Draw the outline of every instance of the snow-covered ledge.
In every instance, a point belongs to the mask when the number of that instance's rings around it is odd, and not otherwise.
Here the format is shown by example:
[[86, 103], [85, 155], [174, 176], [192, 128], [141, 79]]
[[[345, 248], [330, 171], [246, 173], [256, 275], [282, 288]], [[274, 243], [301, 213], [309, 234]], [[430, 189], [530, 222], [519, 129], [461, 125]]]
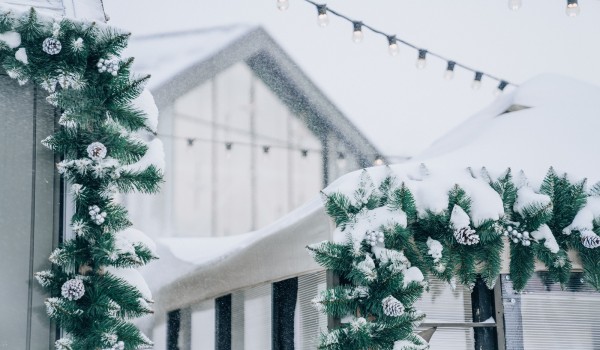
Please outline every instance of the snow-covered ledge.
[[233, 291], [323, 270], [314, 261], [305, 249], [306, 245], [319, 241], [331, 239], [332, 226], [319, 197], [315, 197], [312, 201], [297, 209], [278, 221], [260, 230], [241, 235], [217, 238], [171, 238], [158, 240], [160, 263], [148, 265], [144, 275], [155, 294], [157, 313], [188, 306], [194, 303], [228, 294]]

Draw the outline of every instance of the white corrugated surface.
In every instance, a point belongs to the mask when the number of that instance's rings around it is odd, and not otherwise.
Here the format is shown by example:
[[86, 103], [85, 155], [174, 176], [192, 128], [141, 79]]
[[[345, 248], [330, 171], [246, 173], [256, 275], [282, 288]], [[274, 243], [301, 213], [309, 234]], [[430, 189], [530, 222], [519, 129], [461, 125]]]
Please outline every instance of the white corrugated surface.
[[543, 274], [537, 274], [530, 280], [522, 294], [514, 293], [510, 280], [502, 279], [503, 298], [505, 314], [507, 350], [561, 350], [565, 349], [582, 350], [595, 350], [600, 349], [600, 294], [592, 290], [590, 286], [582, 284], [580, 274], [574, 274], [563, 291], [557, 283], [544, 283]]
[[191, 350], [215, 349], [215, 301], [211, 299], [200, 303], [191, 307]]
[[[471, 297], [468, 288], [458, 284], [454, 292], [449, 284], [436, 279], [431, 279], [429, 285], [430, 289], [428, 293], [424, 293], [422, 298], [415, 305], [416, 308], [426, 313], [425, 323], [448, 322], [456, 323], [463, 322], [472, 322], [472, 314]], [[440, 327], [435, 332], [430, 342], [431, 350], [460, 350], [473, 349], [474, 346], [473, 329], [468, 327], [462, 328], [444, 328]]]
[[272, 284], [266, 284], [264, 285], [233, 293], [232, 296], [232, 349], [237, 350], [266, 350], [271, 348], [271, 326], [272, 314], [271, 310], [272, 300]]
[[315, 309], [311, 302], [320, 292], [326, 289], [326, 272], [323, 271], [315, 273], [301, 276], [298, 277], [298, 289], [297, 302], [295, 314], [295, 350], [313, 350], [317, 348], [319, 335], [322, 331], [326, 331], [327, 327], [327, 316]]

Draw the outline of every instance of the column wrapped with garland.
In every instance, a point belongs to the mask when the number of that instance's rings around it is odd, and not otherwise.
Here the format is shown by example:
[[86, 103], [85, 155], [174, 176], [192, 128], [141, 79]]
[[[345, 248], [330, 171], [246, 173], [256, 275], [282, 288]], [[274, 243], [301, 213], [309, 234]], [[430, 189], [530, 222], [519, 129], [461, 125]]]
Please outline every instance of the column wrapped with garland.
[[152, 245], [141, 232], [131, 229], [126, 209], [115, 199], [118, 194], [131, 192], [156, 193], [162, 180], [162, 171], [151, 154], [161, 153], [162, 144], [157, 140], [151, 141], [156, 127], [155, 116], [149, 117], [139, 99], [147, 77], [133, 77], [130, 71], [133, 59], [122, 60], [120, 54], [127, 44], [129, 34], [101, 24], [74, 21], [69, 19], [42, 18], [32, 9], [26, 13], [1, 12], [0, 17], [0, 59], [3, 70], [20, 84], [33, 83], [47, 92], [47, 100], [60, 114], [59, 129], [42, 143], [64, 159], [57, 164], [58, 172], [66, 179], [75, 210], [70, 222], [74, 237], [63, 242], [50, 256], [52, 269], [36, 273], [36, 278], [51, 296], [45, 302], [49, 318], [56, 320], [65, 335], [55, 343], [57, 349], [89, 350], [94, 349], [128, 350], [150, 348], [153, 343], [127, 319], [151, 313], [151, 296], [136, 269], [156, 258]]
[[[317, 262], [340, 276], [340, 284], [320, 294], [313, 302], [319, 310], [342, 320], [342, 326], [322, 334], [319, 349], [338, 350], [361, 350], [384, 349], [404, 350], [425, 349], [429, 345], [413, 331], [425, 315], [413, 308], [413, 304], [423, 293], [430, 275], [454, 285], [458, 282], [472, 289], [479, 275], [492, 290], [502, 269], [503, 249], [510, 249], [509, 269], [514, 288], [521, 292], [535, 270], [536, 259], [548, 269], [547, 282], [567, 283], [572, 269], [572, 263], [567, 252], [571, 251], [580, 257], [585, 280], [600, 291], [600, 183], [588, 188], [585, 180], [574, 182], [565, 174], [559, 176], [551, 167], [539, 188], [534, 188], [522, 172], [514, 177], [510, 169], [493, 178], [484, 167], [479, 173], [469, 169], [455, 173], [433, 174], [422, 164], [417, 171], [407, 172], [408, 167], [400, 167], [402, 173], [383, 167], [369, 169], [343, 178], [323, 192], [325, 208], [336, 225], [332, 240], [311, 245], [307, 248]], [[376, 183], [369, 174], [382, 179]]]

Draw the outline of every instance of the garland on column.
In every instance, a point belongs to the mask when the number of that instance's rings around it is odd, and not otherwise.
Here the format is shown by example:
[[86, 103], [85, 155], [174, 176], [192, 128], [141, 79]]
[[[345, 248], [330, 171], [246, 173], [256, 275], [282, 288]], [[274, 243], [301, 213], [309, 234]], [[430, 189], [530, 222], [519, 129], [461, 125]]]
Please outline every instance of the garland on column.
[[151, 134], [156, 125], [140, 107], [134, 107], [148, 77], [133, 78], [130, 73], [132, 59], [122, 60], [118, 54], [126, 47], [129, 34], [98, 24], [39, 17], [33, 8], [27, 13], [17, 14], [6, 12], [0, 14], [0, 61], [5, 71], [21, 85], [31, 82], [48, 92], [47, 101], [61, 113], [58, 130], [42, 143], [65, 159], [56, 165], [59, 173], [68, 181], [74, 202], [74, 212], [71, 223], [75, 238], [66, 241], [51, 254], [52, 270], [38, 272], [35, 277], [52, 296], [46, 300], [47, 313], [65, 331], [65, 337], [56, 341], [56, 349], [116, 349], [122, 350], [149, 348], [153, 343], [127, 319], [151, 313], [151, 297], [142, 284], [132, 285], [138, 271], [132, 270], [157, 258], [141, 233], [131, 229], [126, 209], [115, 201], [116, 194], [136, 191], [147, 193], [157, 192], [162, 179], [162, 170], [153, 164], [146, 152], [157, 142], [147, 143], [142, 138]]
[[376, 186], [367, 170], [363, 170], [357, 182], [347, 181], [324, 192], [325, 209], [335, 223], [334, 240], [310, 245], [308, 249], [318, 263], [340, 276], [340, 285], [325, 291], [313, 301], [316, 307], [331, 316], [342, 318], [342, 326], [322, 335], [319, 349], [340, 350], [357, 349], [423, 349], [428, 347], [426, 342], [412, 331], [425, 316], [413, 308], [413, 304], [421, 295], [426, 286], [427, 277], [431, 275], [454, 285], [458, 282], [472, 288], [479, 274], [491, 290], [501, 271], [503, 249], [506, 241], [510, 250], [510, 272], [516, 291], [522, 291], [534, 271], [536, 259], [545, 264], [549, 272], [548, 282], [568, 283], [572, 265], [567, 252], [572, 249], [581, 259], [585, 280], [600, 291], [600, 182], [587, 190], [586, 181], [573, 182], [565, 175], [559, 176], [551, 167], [539, 189], [533, 189], [522, 172], [515, 180], [510, 169], [494, 180], [484, 168], [478, 175], [469, 168], [455, 185], [444, 187], [443, 183], [431, 178], [428, 170], [422, 165], [418, 174], [395, 174], [389, 167], [383, 180]]

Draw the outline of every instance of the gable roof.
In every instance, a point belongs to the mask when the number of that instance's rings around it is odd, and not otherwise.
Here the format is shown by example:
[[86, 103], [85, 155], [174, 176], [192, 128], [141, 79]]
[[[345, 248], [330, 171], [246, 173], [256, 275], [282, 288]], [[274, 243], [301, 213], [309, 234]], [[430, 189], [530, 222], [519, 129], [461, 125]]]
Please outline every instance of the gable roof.
[[130, 45], [126, 54], [136, 57], [134, 68], [136, 72], [153, 74], [148, 86], [152, 92], [160, 109], [166, 107], [179, 96], [210, 79], [220, 72], [239, 62], [245, 62], [262, 81], [276, 94], [289, 109], [306, 120], [309, 127], [318, 136], [324, 138], [328, 131], [335, 133], [338, 138], [343, 141], [348, 149], [357, 155], [362, 166], [371, 166], [374, 155], [381, 154], [369, 141], [314, 84], [298, 67], [273, 39], [261, 27], [242, 25], [228, 26], [134, 37], [130, 41]]

